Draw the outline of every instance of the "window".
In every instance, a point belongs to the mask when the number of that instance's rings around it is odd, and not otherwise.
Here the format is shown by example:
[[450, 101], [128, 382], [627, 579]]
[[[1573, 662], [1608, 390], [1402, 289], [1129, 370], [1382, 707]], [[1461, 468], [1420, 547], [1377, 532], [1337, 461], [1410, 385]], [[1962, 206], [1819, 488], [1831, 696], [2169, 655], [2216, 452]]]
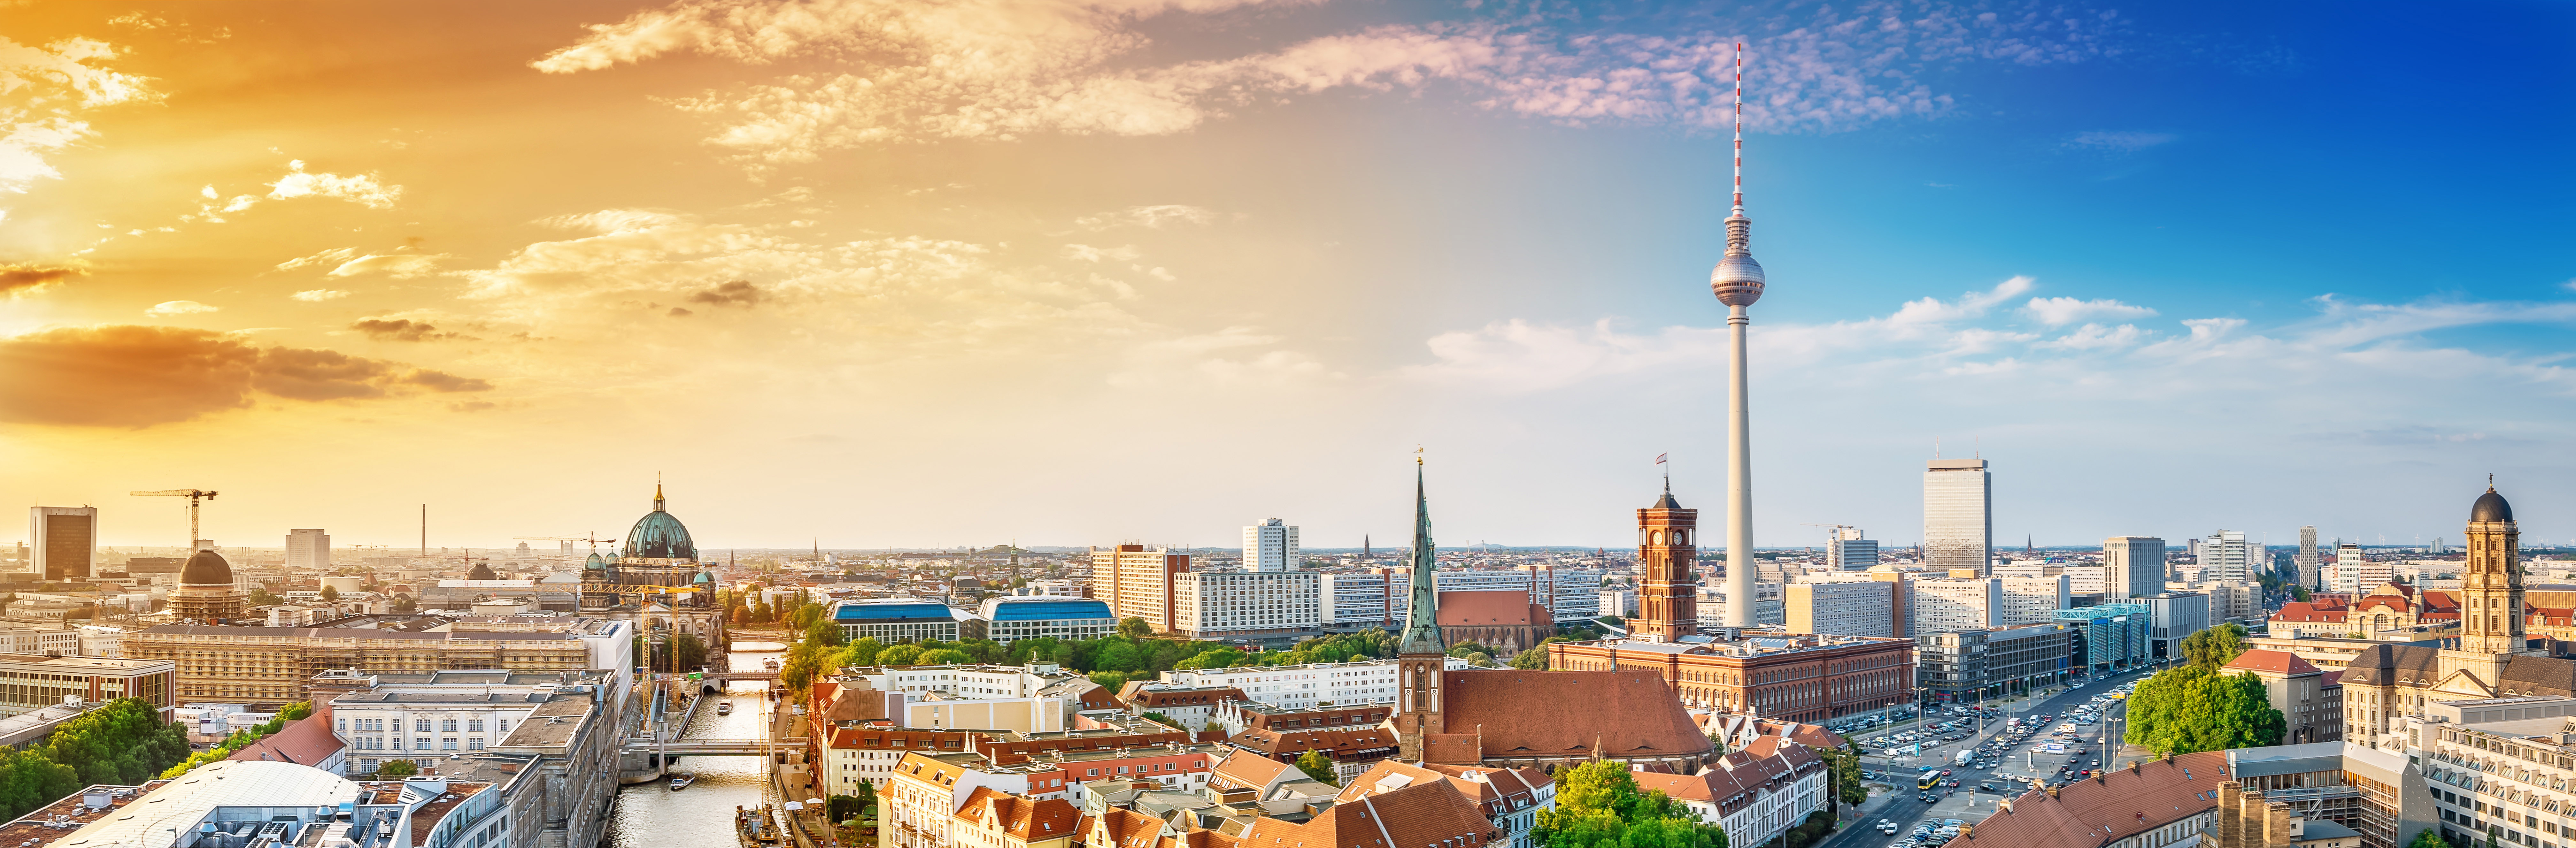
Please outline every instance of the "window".
[[430, 720], [424, 718], [415, 720], [415, 732], [427, 733], [431, 731], [431, 724]]
[[479, 733], [484, 731], [485, 720], [481, 719], [472, 719], [467, 721], [467, 730], [470, 732]]
[[442, 732], [453, 733], [458, 731], [458, 720], [453, 718], [449, 718], [441, 721], [441, 725], [440, 729]]

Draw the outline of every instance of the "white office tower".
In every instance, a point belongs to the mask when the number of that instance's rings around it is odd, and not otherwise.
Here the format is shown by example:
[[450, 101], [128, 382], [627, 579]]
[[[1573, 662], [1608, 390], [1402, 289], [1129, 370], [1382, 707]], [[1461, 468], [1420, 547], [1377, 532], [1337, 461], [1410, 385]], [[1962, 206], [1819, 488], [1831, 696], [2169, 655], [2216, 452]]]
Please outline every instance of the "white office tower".
[[1864, 530], [1851, 527], [1835, 527], [1828, 541], [1828, 569], [1839, 571], [1866, 571], [1878, 564], [1878, 545], [1876, 541], [1864, 538]]
[[2121, 603], [2164, 594], [2168, 575], [2165, 542], [2160, 537], [2108, 537], [2104, 543], [2104, 565], [2103, 590], [2105, 603]]
[[1999, 578], [2001, 607], [1995, 614], [1995, 626], [2012, 626], [2052, 621], [2056, 610], [2072, 608], [2071, 581], [2066, 575], [2043, 577]]
[[1936, 459], [1929, 462], [1925, 477], [1924, 500], [1924, 533], [1925, 565], [1937, 573], [1950, 569], [1974, 569], [1978, 575], [1986, 574], [1990, 562], [1991, 522], [1991, 478], [1984, 459]]
[[324, 529], [291, 529], [286, 539], [286, 564], [289, 569], [325, 569], [331, 566], [330, 539]]
[[2200, 581], [2205, 584], [2219, 582], [2250, 582], [2255, 580], [2260, 555], [2249, 547], [2244, 532], [2222, 530], [2202, 539], [2199, 548]]
[[1302, 571], [1302, 559], [1299, 547], [1297, 526], [1284, 525], [1282, 519], [1270, 518], [1264, 524], [1243, 527], [1242, 567], [1247, 571], [1260, 572]]
[[2314, 526], [2302, 526], [2299, 532], [2299, 551], [2294, 560], [2300, 586], [2312, 589], [2318, 588], [2320, 557], [2317, 541], [2317, 532]]
[[1914, 636], [1981, 630], [2002, 625], [1998, 618], [2004, 605], [2002, 578], [1951, 579], [1943, 578], [1908, 581], [1912, 592], [1911, 629]]

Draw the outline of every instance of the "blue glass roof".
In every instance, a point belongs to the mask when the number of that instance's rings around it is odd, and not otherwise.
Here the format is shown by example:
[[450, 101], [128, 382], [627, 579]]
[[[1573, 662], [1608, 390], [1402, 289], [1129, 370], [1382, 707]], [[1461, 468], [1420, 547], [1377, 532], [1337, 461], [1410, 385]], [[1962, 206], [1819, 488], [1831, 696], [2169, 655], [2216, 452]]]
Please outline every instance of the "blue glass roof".
[[833, 619], [838, 622], [871, 622], [953, 620], [957, 617], [954, 610], [944, 604], [930, 601], [895, 601], [882, 602], [843, 603], [834, 608]]
[[995, 622], [1014, 621], [1038, 621], [1068, 619], [1105, 619], [1114, 617], [1105, 601], [1083, 598], [1029, 597], [1025, 598], [999, 598], [986, 602], [983, 612], [988, 619]]

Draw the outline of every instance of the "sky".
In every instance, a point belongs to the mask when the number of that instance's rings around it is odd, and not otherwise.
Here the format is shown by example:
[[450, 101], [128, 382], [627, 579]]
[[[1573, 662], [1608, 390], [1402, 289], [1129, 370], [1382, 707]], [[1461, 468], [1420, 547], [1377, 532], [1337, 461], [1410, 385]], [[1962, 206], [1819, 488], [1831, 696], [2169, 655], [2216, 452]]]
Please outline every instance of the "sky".
[[1734, 44], [1745, 44], [1745, 205], [1769, 279], [1750, 334], [1755, 542], [1813, 546], [1837, 523], [1898, 546], [1920, 539], [1922, 463], [1938, 455], [1991, 461], [1996, 544], [2090, 545], [2111, 534], [2184, 538], [2229, 528], [2288, 545], [2301, 525], [2378, 545], [2456, 538], [2489, 473], [2516, 506], [2526, 544], [2576, 540], [2576, 240], [2576, 5], [1866, 2], [1717, 4], [1188, 0], [685, 0], [675, 3], [44, 3], [11, 8], [0, 46], [0, 501], [99, 507], [107, 545], [181, 545], [185, 502], [127, 491], [211, 488], [204, 535], [226, 546], [278, 546], [288, 527], [326, 527], [340, 545], [416, 546], [423, 503], [432, 547], [625, 532], [660, 482], [703, 547], [1234, 544], [1243, 525], [1283, 517], [1311, 548], [1403, 544], [1419, 447], [1440, 543], [1626, 546], [1668, 468], [1674, 494], [1722, 529], [1726, 350], [1707, 275], [1724, 248]]

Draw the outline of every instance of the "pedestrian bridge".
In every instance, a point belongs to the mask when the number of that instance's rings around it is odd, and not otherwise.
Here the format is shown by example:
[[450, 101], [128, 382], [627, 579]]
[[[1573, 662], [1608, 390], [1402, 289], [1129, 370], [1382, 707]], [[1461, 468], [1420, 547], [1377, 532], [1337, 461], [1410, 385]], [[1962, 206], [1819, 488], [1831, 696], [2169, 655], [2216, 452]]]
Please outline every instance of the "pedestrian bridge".
[[756, 756], [769, 751], [786, 749], [784, 744], [773, 748], [764, 748], [763, 741], [756, 739], [687, 739], [657, 743], [647, 739], [629, 740], [623, 748], [627, 752], [649, 755], [657, 752], [670, 756], [695, 755]]

